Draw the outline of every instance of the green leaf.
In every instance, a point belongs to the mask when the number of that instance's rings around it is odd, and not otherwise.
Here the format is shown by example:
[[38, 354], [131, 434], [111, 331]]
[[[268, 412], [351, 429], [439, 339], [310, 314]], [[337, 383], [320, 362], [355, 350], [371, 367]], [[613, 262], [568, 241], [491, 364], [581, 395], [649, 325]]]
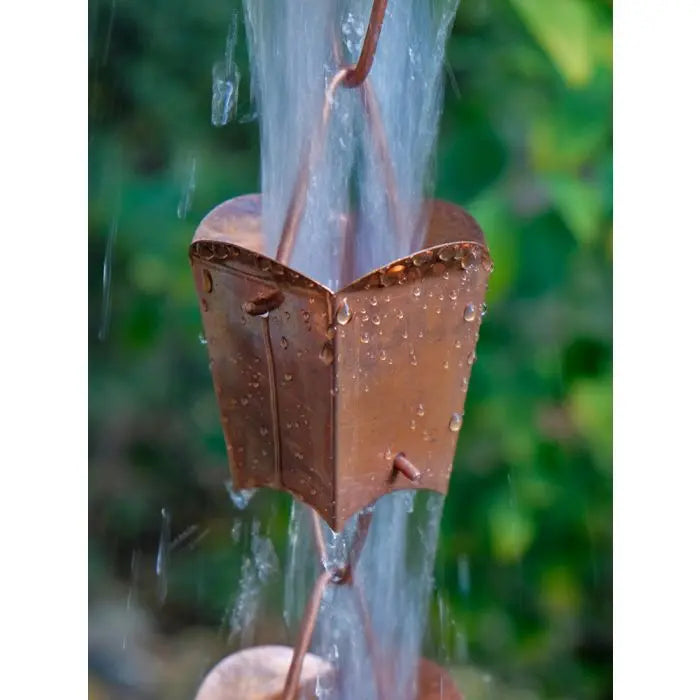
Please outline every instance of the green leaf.
[[587, 440], [595, 455], [598, 466], [603, 472], [609, 472], [612, 467], [612, 394], [611, 379], [608, 375], [594, 380], [582, 380], [576, 383], [572, 388], [570, 399], [571, 412], [576, 426]]
[[528, 28], [548, 55], [569, 86], [585, 86], [591, 79], [594, 65], [595, 47], [592, 36], [593, 20], [591, 9], [588, 3], [583, 0], [511, 0], [512, 5]]
[[588, 182], [568, 175], [561, 175], [548, 177], [550, 194], [551, 198], [567, 226], [581, 245], [593, 244], [601, 230], [601, 224], [604, 212], [604, 206], [602, 194], [597, 183]]
[[517, 504], [504, 500], [495, 505], [489, 513], [489, 521], [493, 552], [496, 559], [504, 563], [514, 563], [519, 561], [530, 546], [534, 538], [535, 528], [531, 519], [526, 513], [519, 509]]

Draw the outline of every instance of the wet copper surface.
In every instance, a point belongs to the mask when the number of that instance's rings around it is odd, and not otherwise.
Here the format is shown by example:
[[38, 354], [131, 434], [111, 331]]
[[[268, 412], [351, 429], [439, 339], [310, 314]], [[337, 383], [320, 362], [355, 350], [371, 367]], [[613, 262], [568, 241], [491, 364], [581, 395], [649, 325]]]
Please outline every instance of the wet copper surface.
[[[335, 292], [263, 254], [259, 195], [248, 195], [224, 202], [204, 218], [195, 235], [190, 253], [231, 470], [236, 487], [268, 486], [287, 490], [314, 507], [335, 531], [354, 513], [391, 490], [423, 487], [446, 493], [475, 350], [487, 281], [492, 265], [480, 228], [466, 212], [449, 203], [434, 201], [424, 249], [363, 276]], [[415, 482], [395, 470], [394, 461], [401, 452], [421, 474]]]

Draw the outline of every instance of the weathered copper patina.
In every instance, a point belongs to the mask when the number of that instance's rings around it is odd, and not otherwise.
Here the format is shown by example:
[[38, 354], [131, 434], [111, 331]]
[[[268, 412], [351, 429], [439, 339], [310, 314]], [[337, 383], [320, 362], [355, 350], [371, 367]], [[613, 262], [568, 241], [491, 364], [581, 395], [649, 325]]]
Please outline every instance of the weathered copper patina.
[[190, 253], [232, 475], [237, 489], [264, 486], [286, 490], [313, 507], [336, 532], [352, 514], [390, 491], [409, 488], [430, 489], [446, 494], [476, 346], [488, 277], [493, 266], [481, 230], [473, 218], [454, 204], [433, 201], [423, 249], [350, 282], [336, 292], [265, 255], [261, 226], [261, 196], [247, 195], [224, 202], [207, 215], [196, 231]]

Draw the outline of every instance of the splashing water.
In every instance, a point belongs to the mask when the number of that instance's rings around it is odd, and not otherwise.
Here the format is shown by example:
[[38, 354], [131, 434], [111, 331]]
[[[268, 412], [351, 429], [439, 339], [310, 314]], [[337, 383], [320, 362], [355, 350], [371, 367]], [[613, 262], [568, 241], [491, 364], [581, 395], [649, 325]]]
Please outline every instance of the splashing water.
[[237, 637], [241, 647], [248, 647], [254, 643], [255, 625], [261, 604], [264, 587], [279, 573], [279, 562], [272, 541], [260, 532], [260, 521], [254, 520], [252, 524], [250, 546], [250, 553], [244, 557], [237, 589], [237, 594], [232, 604], [228, 618], [229, 632], [229, 641]]
[[227, 36], [225, 53], [223, 61], [215, 63], [212, 70], [212, 94], [211, 121], [214, 126], [223, 126], [230, 122], [236, 113], [240, 80], [240, 73], [235, 61], [235, 51], [238, 35], [238, 13], [234, 11], [231, 20]]
[[234, 506], [239, 510], [244, 510], [257, 491], [256, 488], [236, 490], [230, 480], [225, 482], [225, 486], [230, 499]]

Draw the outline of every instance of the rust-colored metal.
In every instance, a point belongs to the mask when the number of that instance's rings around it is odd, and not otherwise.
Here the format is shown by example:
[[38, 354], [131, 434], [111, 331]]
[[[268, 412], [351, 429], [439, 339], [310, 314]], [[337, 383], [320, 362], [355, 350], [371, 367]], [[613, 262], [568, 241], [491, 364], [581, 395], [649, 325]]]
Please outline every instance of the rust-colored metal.
[[410, 481], [414, 483], [420, 481], [421, 477], [420, 470], [408, 460], [404, 454], [400, 453], [396, 457], [394, 461], [394, 467], [397, 472], [402, 474]]
[[[195, 235], [190, 252], [232, 474], [236, 488], [265, 486], [287, 490], [314, 508], [336, 532], [352, 514], [390, 491], [407, 488], [431, 489], [446, 494], [477, 339], [487, 280], [493, 266], [480, 229], [472, 217], [455, 205], [435, 200], [431, 205], [423, 249], [367, 274], [335, 292], [263, 254], [259, 195], [248, 195], [224, 202], [204, 218]], [[422, 474], [416, 483], [395, 474], [395, 458], [402, 452]]]
[[333, 572], [325, 569], [318, 577], [306, 606], [298, 640], [287, 675], [283, 692], [280, 700], [293, 700], [297, 695], [302, 668], [311, 640], [324, 590], [333, 578]]
[[365, 81], [371, 69], [386, 10], [387, 0], [374, 0], [370, 15], [368, 27], [357, 64], [348, 70], [343, 82], [344, 86], [349, 88], [353, 88], [358, 86]]

